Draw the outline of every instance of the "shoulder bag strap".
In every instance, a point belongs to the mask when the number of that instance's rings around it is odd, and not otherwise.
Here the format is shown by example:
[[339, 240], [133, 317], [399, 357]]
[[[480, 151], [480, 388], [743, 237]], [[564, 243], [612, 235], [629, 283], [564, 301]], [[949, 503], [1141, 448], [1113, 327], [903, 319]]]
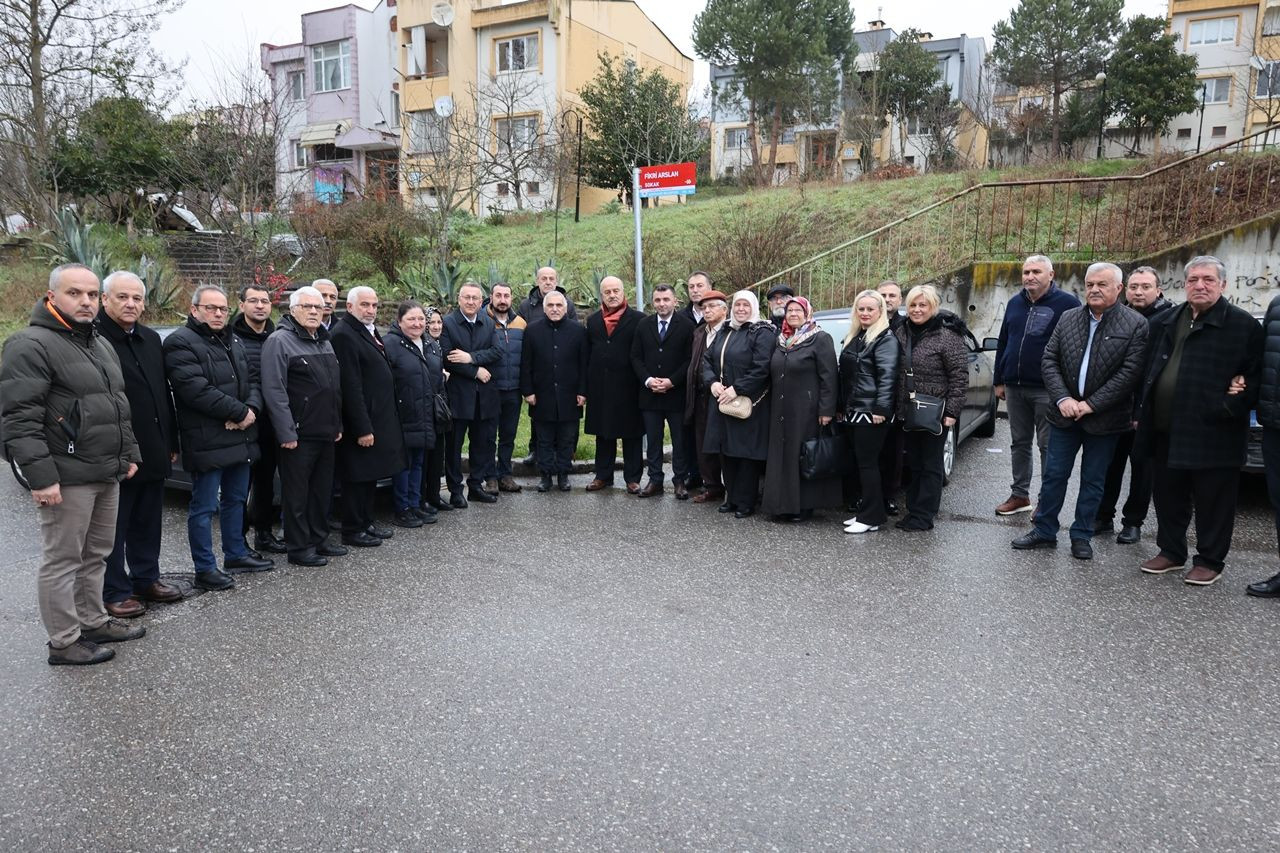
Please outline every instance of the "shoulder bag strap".
[[724, 365], [725, 353], [728, 341], [732, 333], [732, 329], [728, 329], [726, 333], [721, 351], [720, 360], [720, 383], [724, 385]]
[[915, 398], [915, 391], [913, 377], [912, 348], [912, 334], [909, 328], [905, 335], [906, 341], [904, 352], [906, 365], [905, 378], [905, 385], [909, 398]]

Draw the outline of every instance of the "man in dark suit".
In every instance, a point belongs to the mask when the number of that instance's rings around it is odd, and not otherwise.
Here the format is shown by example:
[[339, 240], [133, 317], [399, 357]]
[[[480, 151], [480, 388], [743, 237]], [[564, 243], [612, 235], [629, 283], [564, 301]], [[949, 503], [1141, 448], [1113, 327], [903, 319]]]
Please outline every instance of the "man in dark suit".
[[176, 418], [166, 379], [160, 335], [138, 321], [145, 308], [145, 286], [134, 273], [119, 270], [103, 280], [102, 308], [98, 318], [98, 329], [119, 357], [134, 433], [143, 459], [134, 477], [121, 481], [114, 547], [106, 561], [103, 597], [107, 612], [115, 618], [132, 618], [147, 612], [143, 602], [170, 602], [182, 599], [179, 589], [160, 580], [159, 557], [161, 543], [164, 482], [171, 472], [178, 450]]
[[[1260, 384], [1263, 328], [1250, 314], [1225, 300], [1226, 272], [1222, 261], [1209, 255], [1193, 258], [1184, 269], [1186, 302], [1152, 324], [1135, 445], [1151, 457], [1159, 553], [1140, 565], [1143, 573], [1162, 574], [1184, 566], [1188, 555], [1187, 529], [1195, 512], [1197, 548], [1192, 567], [1183, 578], [1186, 584], [1205, 586], [1214, 583], [1223, 569], [1232, 539], [1240, 468], [1245, 463], [1250, 416]], [[1231, 394], [1232, 379], [1243, 376], [1245, 393]]]
[[588, 349], [587, 404], [585, 433], [596, 436], [595, 475], [585, 490], [596, 491], [612, 485], [617, 454], [618, 440], [622, 442], [624, 481], [629, 494], [641, 493], [643, 423], [639, 407], [640, 386], [631, 365], [631, 352], [636, 330], [646, 315], [628, 306], [621, 279], [608, 275], [600, 283], [602, 308], [588, 317], [586, 322]]
[[447, 387], [448, 399], [453, 419], [452, 440], [445, 457], [446, 481], [451, 495], [450, 506], [460, 509], [468, 507], [468, 498], [463, 496], [463, 481], [461, 467], [461, 446], [469, 435], [469, 470], [466, 481], [469, 500], [485, 503], [496, 503], [498, 495], [483, 489], [483, 478], [487, 467], [495, 457], [495, 443], [501, 407], [500, 395], [490, 369], [502, 359], [503, 349], [496, 335], [492, 320], [482, 311], [483, 291], [477, 284], [470, 282], [459, 288], [458, 309], [444, 318], [440, 342], [450, 377]]
[[578, 435], [578, 424], [586, 397], [586, 386], [588, 347], [584, 327], [567, 319], [567, 299], [556, 290], [543, 298], [544, 318], [531, 324], [527, 330], [522, 343], [521, 374], [521, 391], [530, 408], [530, 418], [538, 423], [538, 464], [541, 474], [538, 492], [549, 492], [554, 474], [557, 478], [559, 491], [570, 491], [569, 475]]
[[676, 297], [672, 286], [661, 284], [654, 288], [652, 302], [656, 313], [641, 321], [631, 351], [632, 370], [642, 384], [639, 400], [648, 446], [649, 482], [640, 494], [645, 497], [663, 492], [663, 445], [664, 427], [670, 430], [672, 446], [672, 465], [675, 496], [680, 500], [687, 500], [690, 460], [686, 454], [685, 425], [685, 387], [694, 340], [695, 326], [687, 318], [676, 313]]
[[[704, 321], [701, 306], [704, 297], [712, 288], [712, 282], [709, 274], [703, 271], [694, 271], [687, 279], [686, 288], [688, 295], [688, 303], [676, 312], [686, 318], [696, 328], [702, 326]], [[688, 461], [689, 475], [686, 485], [689, 490], [697, 489], [703, 486], [702, 473], [698, 464], [698, 453], [695, 430], [691, 427], [684, 430], [684, 449], [685, 457]], [[686, 424], [690, 423], [686, 414]]]
[[703, 322], [693, 330], [690, 361], [687, 370], [685, 388], [685, 434], [694, 436], [694, 454], [690, 459], [695, 460], [701, 475], [703, 490], [692, 499], [696, 503], [719, 503], [725, 497], [719, 453], [706, 454], [702, 452], [711, 395], [709, 389], [703, 386], [701, 376], [703, 357], [711, 342], [727, 319], [728, 307], [726, 295], [710, 289], [705, 294], [701, 304]]
[[342, 493], [342, 543], [359, 547], [374, 547], [393, 535], [391, 529], [374, 524], [374, 504], [377, 480], [393, 476], [408, 465], [398, 412], [393, 376], [382, 339], [375, 326], [379, 302], [375, 291], [368, 287], [355, 287], [348, 292], [346, 313], [334, 325], [330, 340], [340, 368], [343, 425], [338, 459]]

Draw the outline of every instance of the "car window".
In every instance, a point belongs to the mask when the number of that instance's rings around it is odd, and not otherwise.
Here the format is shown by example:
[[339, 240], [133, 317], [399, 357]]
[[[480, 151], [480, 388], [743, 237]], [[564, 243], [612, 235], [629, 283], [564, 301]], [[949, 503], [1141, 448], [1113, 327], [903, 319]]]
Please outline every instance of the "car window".
[[837, 355], [842, 351], [844, 339], [850, 330], [851, 319], [847, 311], [837, 316], [829, 316], [815, 315], [815, 320], [821, 329], [829, 334], [832, 339]]

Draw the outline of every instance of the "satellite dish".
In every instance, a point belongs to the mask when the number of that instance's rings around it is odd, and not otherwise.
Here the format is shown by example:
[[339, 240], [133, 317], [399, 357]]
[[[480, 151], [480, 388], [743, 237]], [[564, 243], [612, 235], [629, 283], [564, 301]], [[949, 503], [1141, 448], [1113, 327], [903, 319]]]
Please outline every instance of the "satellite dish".
[[448, 2], [441, 1], [433, 5], [431, 11], [431, 19], [438, 27], [447, 28], [453, 23], [455, 17], [455, 13], [452, 5]]
[[438, 117], [443, 118], [448, 118], [454, 113], [454, 103], [451, 96], [445, 95], [435, 99], [434, 105], [434, 109]]

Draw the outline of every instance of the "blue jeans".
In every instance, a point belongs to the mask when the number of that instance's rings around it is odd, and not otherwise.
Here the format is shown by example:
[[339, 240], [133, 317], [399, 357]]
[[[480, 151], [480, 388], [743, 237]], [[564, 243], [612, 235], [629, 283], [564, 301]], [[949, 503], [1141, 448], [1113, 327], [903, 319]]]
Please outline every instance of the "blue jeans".
[[428, 451], [424, 448], [409, 448], [407, 452], [409, 467], [393, 475], [393, 493], [396, 512], [419, 508], [421, 501], [421, 489], [426, 455]]
[[216, 510], [219, 519], [224, 559], [234, 559], [248, 556], [243, 534], [244, 513], [250, 478], [251, 465], [246, 462], [220, 469], [192, 474], [192, 492], [188, 518], [188, 539], [196, 573], [214, 572], [218, 570], [212, 547], [212, 517]]
[[1074, 521], [1070, 529], [1070, 538], [1090, 540], [1094, 532], [1094, 520], [1102, 499], [1107, 472], [1120, 434], [1098, 435], [1088, 434], [1078, 423], [1066, 428], [1051, 425], [1045, 462], [1042, 471], [1040, 495], [1032, 524], [1036, 533], [1045, 538], [1056, 539], [1060, 527], [1058, 517], [1064, 503], [1067, 489], [1077, 454], [1081, 452], [1079, 487]]

